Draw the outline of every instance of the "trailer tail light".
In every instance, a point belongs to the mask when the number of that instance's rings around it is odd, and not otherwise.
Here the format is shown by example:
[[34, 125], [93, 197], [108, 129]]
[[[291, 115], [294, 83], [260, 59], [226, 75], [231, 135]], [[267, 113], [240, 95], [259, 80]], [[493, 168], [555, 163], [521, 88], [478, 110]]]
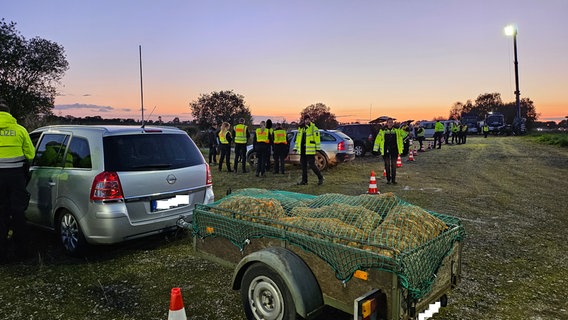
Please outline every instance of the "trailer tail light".
[[377, 300], [373, 298], [369, 300], [365, 300], [362, 304], [361, 312], [363, 320], [370, 320], [373, 313], [376, 309], [377, 304]]
[[117, 200], [121, 200], [124, 198], [122, 189], [120, 181], [117, 172], [109, 172], [105, 171], [97, 175], [93, 180], [90, 196], [90, 201]]
[[338, 143], [337, 148], [338, 151], [345, 151], [345, 143], [346, 142], [342, 141]]
[[[375, 289], [354, 300], [354, 319], [369, 320], [379, 319], [386, 317], [386, 297], [379, 289]], [[381, 307], [383, 308], [381, 311]]]

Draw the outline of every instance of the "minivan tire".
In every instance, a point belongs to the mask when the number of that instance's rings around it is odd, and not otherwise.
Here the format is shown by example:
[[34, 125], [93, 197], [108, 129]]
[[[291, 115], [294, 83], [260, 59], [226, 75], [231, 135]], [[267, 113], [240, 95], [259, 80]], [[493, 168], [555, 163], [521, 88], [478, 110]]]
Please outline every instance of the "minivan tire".
[[69, 211], [64, 209], [61, 213], [58, 223], [58, 232], [63, 248], [68, 255], [75, 257], [81, 256], [84, 252], [86, 250], [87, 244], [78, 222], [75, 216]]

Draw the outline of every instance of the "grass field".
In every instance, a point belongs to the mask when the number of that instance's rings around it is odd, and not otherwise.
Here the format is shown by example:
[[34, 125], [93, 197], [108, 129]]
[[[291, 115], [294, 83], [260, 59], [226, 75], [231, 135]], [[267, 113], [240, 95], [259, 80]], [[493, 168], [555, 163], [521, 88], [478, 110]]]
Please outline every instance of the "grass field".
[[[301, 171], [298, 167], [288, 166], [286, 175], [268, 174], [266, 178], [258, 178], [251, 174], [219, 172], [213, 167], [214, 189], [218, 200], [228, 191], [249, 187], [285, 190], [312, 194], [337, 193], [356, 195], [367, 191], [371, 170], [377, 172], [379, 192], [393, 192], [406, 201], [433, 211], [461, 218], [466, 230], [463, 252], [463, 280], [449, 298], [449, 305], [433, 319], [568, 319], [568, 260], [566, 256], [568, 221], [568, 148], [546, 144], [533, 137], [491, 137], [470, 137], [466, 145], [444, 145], [441, 150], [432, 150], [418, 155], [415, 162], [404, 162], [398, 173], [398, 185], [386, 185], [382, 178], [383, 164], [378, 158], [369, 156], [324, 171], [325, 183], [317, 187], [317, 179], [311, 172], [308, 186], [297, 186]], [[171, 287], [181, 287], [187, 313], [190, 319], [244, 319], [239, 295], [229, 289], [232, 270], [199, 257], [193, 253], [190, 238], [185, 232], [156, 237], [109, 247], [99, 247], [83, 259], [66, 258], [52, 234], [34, 230], [35, 256], [24, 262], [0, 266], [0, 319], [167, 319]], [[321, 319], [336, 319], [333, 315]]]

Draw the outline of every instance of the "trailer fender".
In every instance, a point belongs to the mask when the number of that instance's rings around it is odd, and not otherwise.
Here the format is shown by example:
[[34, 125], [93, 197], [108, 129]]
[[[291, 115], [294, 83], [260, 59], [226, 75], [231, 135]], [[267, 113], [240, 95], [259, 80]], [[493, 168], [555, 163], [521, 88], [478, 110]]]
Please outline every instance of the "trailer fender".
[[323, 298], [320, 287], [311, 270], [301, 258], [291, 251], [282, 247], [271, 247], [258, 251], [254, 252], [244, 257], [239, 263], [235, 269], [232, 282], [232, 288], [235, 290], [240, 290], [242, 278], [245, 272], [250, 265], [257, 262], [263, 263], [275, 271], [283, 280], [292, 295], [297, 314], [304, 318], [308, 318], [324, 306]]

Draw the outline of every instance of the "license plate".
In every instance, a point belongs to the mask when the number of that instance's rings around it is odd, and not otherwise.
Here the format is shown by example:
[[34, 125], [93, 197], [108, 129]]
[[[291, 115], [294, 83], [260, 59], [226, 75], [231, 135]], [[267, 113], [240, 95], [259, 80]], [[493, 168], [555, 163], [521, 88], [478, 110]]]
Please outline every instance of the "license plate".
[[188, 206], [189, 204], [189, 195], [177, 195], [171, 198], [165, 199], [155, 200], [151, 200], [151, 211], [153, 212], [167, 210], [179, 207]]

